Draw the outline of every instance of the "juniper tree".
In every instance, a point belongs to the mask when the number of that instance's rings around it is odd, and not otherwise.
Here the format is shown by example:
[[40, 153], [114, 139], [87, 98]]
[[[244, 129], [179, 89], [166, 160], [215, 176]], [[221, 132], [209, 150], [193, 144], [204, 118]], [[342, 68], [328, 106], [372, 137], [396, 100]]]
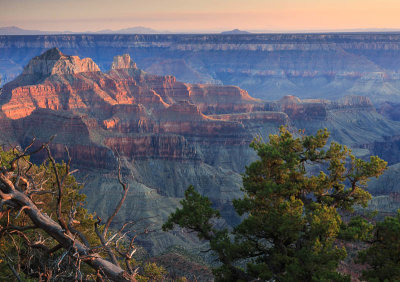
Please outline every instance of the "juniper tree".
[[367, 269], [363, 271], [362, 278], [368, 281], [400, 281], [400, 209], [396, 216], [388, 216], [381, 222], [377, 223], [373, 232], [373, 236], [368, 241], [371, 245], [365, 250], [359, 253], [360, 262], [367, 264]]
[[[333, 142], [327, 147], [329, 135], [327, 130], [319, 130], [316, 135], [295, 137], [283, 126], [278, 134], [269, 136], [267, 144], [256, 138], [250, 145], [257, 152], [259, 159], [248, 166], [243, 176], [243, 197], [233, 201], [234, 208], [243, 219], [232, 231], [216, 229], [212, 223], [214, 218], [220, 217], [220, 213], [213, 209], [210, 201], [196, 192], [192, 186], [185, 192], [185, 198], [181, 201], [182, 207], [171, 214], [163, 229], [168, 231], [175, 225], [197, 232], [200, 239], [206, 239], [222, 265], [213, 271], [218, 281], [246, 281], [254, 279], [284, 281], [345, 281], [349, 278], [337, 272], [338, 262], [346, 257], [346, 251], [335, 244], [341, 228], [346, 225], [341, 218], [338, 210], [351, 211], [355, 205], [366, 205], [372, 196], [363, 189], [370, 177], [378, 177], [385, 170], [387, 163], [374, 155], [367, 161], [355, 158], [347, 147]], [[314, 173], [316, 167], [318, 172]]]

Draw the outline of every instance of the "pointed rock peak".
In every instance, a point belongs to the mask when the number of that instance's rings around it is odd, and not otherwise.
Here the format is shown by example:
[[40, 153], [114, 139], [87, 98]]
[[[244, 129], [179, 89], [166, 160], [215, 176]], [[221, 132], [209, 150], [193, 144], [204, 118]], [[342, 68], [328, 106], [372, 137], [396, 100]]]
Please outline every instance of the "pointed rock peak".
[[68, 57], [69, 56], [65, 56], [57, 47], [50, 49], [45, 52], [36, 58], [46, 60], [59, 60], [59, 59]]
[[32, 59], [24, 69], [23, 75], [33, 75], [41, 77], [45, 77], [50, 75], [59, 74], [74, 74], [84, 72], [96, 72], [100, 71], [99, 67], [94, 63], [92, 59], [88, 58], [81, 59], [77, 56], [71, 56], [63, 54], [58, 48], [53, 48], [48, 50], [39, 56]]
[[114, 57], [111, 69], [128, 69], [132, 68], [135, 69], [137, 68], [136, 63], [134, 63], [131, 59], [129, 54], [125, 54], [121, 56], [116, 56]]

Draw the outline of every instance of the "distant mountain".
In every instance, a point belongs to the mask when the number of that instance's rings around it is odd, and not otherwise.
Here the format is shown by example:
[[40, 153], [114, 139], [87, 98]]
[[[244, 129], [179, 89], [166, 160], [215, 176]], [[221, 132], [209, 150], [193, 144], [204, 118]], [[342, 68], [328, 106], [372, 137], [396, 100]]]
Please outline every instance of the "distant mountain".
[[165, 32], [161, 32], [150, 28], [139, 26], [135, 27], [133, 27], [122, 29], [116, 30], [112, 30], [108, 29], [95, 32], [95, 33], [100, 34], [152, 34], [167, 33]]
[[250, 34], [251, 32], [241, 30], [237, 29], [232, 29], [234, 30], [221, 32], [221, 34]]
[[71, 34], [74, 32], [68, 31], [48, 31], [34, 30], [30, 30], [24, 29], [14, 26], [9, 26], [7, 27], [0, 27], [0, 35], [35, 35], [54, 34]]
[[158, 31], [150, 28], [139, 26], [116, 30], [106, 29], [98, 31], [73, 32], [71, 31], [53, 31], [31, 30], [24, 29], [14, 26], [9, 26], [7, 27], [0, 27], [0, 35], [34, 35], [57, 34], [83, 34], [81, 33], [90, 34], [153, 34], [170, 33], [167, 31]]
[[14, 26], [11, 26], [7, 27], [0, 27], [0, 35], [35, 35], [46, 34], [49, 32], [46, 32], [38, 30], [28, 30], [22, 29], [18, 27]]

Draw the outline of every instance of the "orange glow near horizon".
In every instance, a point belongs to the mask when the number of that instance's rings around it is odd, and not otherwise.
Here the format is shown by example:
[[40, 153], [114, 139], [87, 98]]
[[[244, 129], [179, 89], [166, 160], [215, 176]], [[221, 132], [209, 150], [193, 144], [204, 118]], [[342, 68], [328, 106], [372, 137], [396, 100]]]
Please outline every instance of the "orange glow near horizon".
[[165, 30], [181, 32], [188, 31], [218, 31], [236, 28], [255, 31], [337, 30], [352, 29], [400, 29], [400, 0], [321, 0], [205, 0], [200, 1], [182, 0], [116, 0], [112, 1], [104, 0], [0, 0], [0, 26], [16, 26], [27, 29], [35, 29], [59, 31], [67, 30], [81, 32], [90, 30], [95, 31], [105, 29], [118, 29], [136, 26], [144, 26], [159, 30]]

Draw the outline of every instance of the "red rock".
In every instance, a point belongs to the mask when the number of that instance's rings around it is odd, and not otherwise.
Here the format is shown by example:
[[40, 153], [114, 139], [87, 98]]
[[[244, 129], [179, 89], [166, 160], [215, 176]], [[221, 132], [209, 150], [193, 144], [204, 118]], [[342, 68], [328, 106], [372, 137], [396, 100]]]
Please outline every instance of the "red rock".
[[115, 69], [127, 69], [131, 68], [135, 69], [137, 68], [136, 63], [132, 62], [130, 57], [129, 54], [125, 54], [121, 56], [115, 56], [113, 60], [112, 67], [110, 68]]
[[281, 111], [286, 113], [291, 119], [303, 120], [320, 119], [326, 119], [327, 113], [327, 107], [325, 101], [321, 100], [301, 100], [297, 97], [293, 96], [285, 96], [280, 100], [278, 102]]
[[159, 119], [164, 120], [169, 120], [169, 121], [173, 120], [190, 121], [201, 120], [205, 120], [210, 119], [206, 115], [202, 114], [198, 106], [189, 102], [184, 100], [173, 104], [167, 108], [155, 114]]
[[283, 125], [283, 124], [287, 124], [289, 123], [289, 119], [288, 115], [282, 112], [252, 112], [250, 113], [227, 114], [217, 115], [211, 115], [208, 117], [215, 119], [229, 121], [245, 122], [249, 122], [261, 124], [267, 122], [274, 122]]
[[[21, 143], [26, 143], [25, 136], [34, 135], [40, 140], [47, 140], [54, 134], [59, 134], [54, 143], [55, 155], [61, 157], [64, 152], [61, 144], [66, 144], [71, 148], [71, 152], [79, 163], [85, 163], [91, 158], [103, 166], [107, 165], [107, 160], [99, 160], [94, 151], [100, 149], [102, 158], [113, 158], [111, 151], [116, 149], [133, 158], [198, 159], [194, 144], [205, 146], [217, 144], [231, 146], [247, 146], [252, 137], [243, 124], [245, 119], [255, 122], [278, 121], [285, 121], [284, 114], [272, 114], [251, 113], [265, 108], [265, 103], [249, 96], [247, 92], [237, 87], [212, 85], [193, 85], [179, 82], [172, 76], [159, 76], [148, 74], [140, 70], [128, 55], [115, 56], [111, 71], [103, 74], [91, 60], [62, 54], [58, 49], [52, 49], [32, 60], [18, 78], [4, 87], [1, 103], [4, 120], [14, 119], [14, 126]], [[230, 117], [209, 117], [203, 113], [230, 113]]]
[[43, 76], [58, 74], [74, 74], [84, 72], [96, 72], [100, 71], [99, 67], [89, 58], [80, 59], [78, 56], [72, 56], [64, 55], [58, 48], [53, 48], [44, 53], [43, 54], [32, 59], [29, 63], [24, 69], [22, 75], [32, 75], [39, 74]]
[[186, 100], [198, 106], [200, 111], [207, 114], [214, 113], [249, 112], [262, 109], [265, 105], [260, 101], [249, 96], [247, 92], [237, 87], [231, 86], [203, 85], [192, 85], [179, 82], [172, 76], [159, 76], [148, 74], [138, 69], [131, 60], [129, 55], [115, 56], [111, 71], [107, 74], [100, 72], [96, 64], [90, 59], [79, 59], [78, 57], [64, 55], [56, 48], [50, 50], [39, 56], [32, 59], [18, 78], [4, 87], [4, 94], [6, 102], [2, 104], [2, 109], [6, 116], [12, 119], [17, 119], [27, 116], [37, 108], [46, 108], [55, 110], [88, 109], [102, 109], [103, 113], [108, 113], [115, 104], [141, 104], [150, 109], [163, 109], [175, 103]]

